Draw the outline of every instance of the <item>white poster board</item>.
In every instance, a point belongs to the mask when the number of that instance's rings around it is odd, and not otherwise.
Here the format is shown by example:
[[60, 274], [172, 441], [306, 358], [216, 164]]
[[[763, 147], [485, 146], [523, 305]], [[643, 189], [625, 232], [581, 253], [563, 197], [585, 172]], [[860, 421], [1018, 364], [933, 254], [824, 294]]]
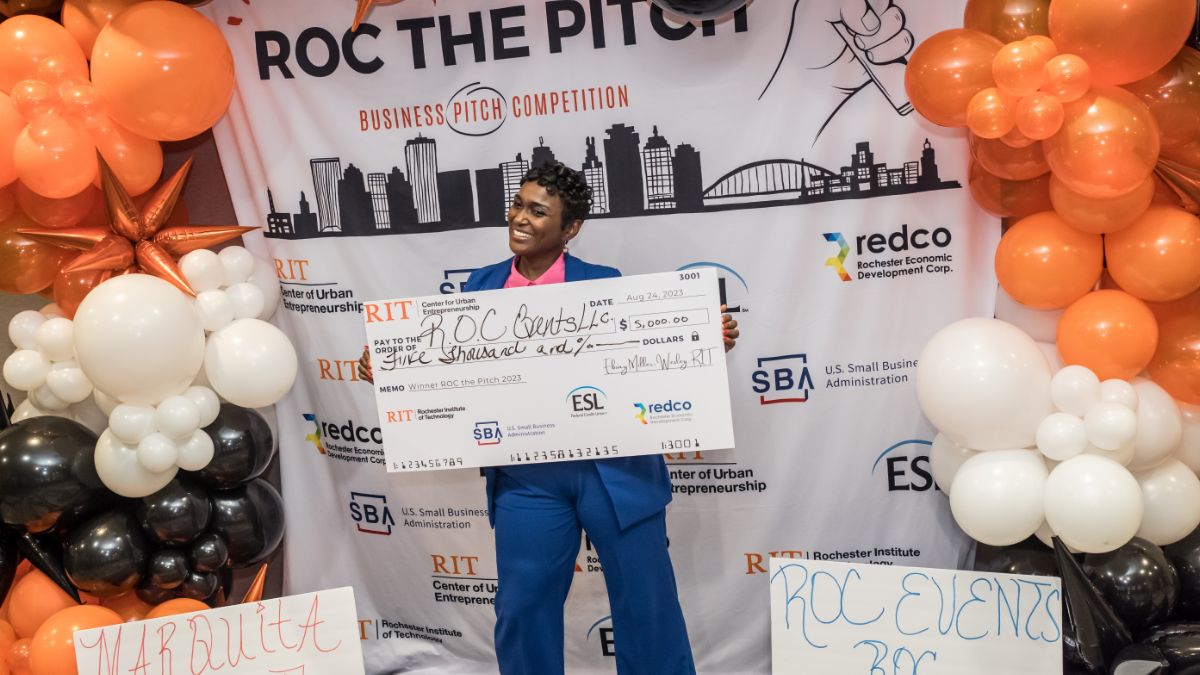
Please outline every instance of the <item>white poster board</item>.
[[770, 560], [773, 673], [892, 675], [1062, 674], [1062, 602], [1059, 578], [966, 571], [774, 558]]
[[335, 589], [81, 631], [74, 635], [78, 675], [111, 675], [135, 673], [183, 673], [220, 672], [224, 675], [250, 674], [263, 675], [317, 675], [327, 673], [342, 675], [364, 675], [364, 669], [353, 590], [348, 587]]

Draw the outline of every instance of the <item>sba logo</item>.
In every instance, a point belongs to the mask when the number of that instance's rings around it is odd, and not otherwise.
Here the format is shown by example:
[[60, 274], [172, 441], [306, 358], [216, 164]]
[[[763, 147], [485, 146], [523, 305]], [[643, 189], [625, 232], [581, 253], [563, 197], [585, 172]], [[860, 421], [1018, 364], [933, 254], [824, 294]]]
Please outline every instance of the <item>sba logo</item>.
[[499, 425], [497, 421], [486, 421], [484, 422], [477, 422], [473, 431], [473, 436], [478, 446], [499, 444], [502, 439], [502, 434]]
[[581, 386], [572, 390], [568, 394], [567, 399], [571, 402], [572, 411], [576, 413], [597, 412], [605, 410], [605, 393], [599, 388], [592, 386]]
[[396, 522], [387, 504], [386, 495], [351, 492], [351, 499], [349, 506], [352, 520], [356, 523], [357, 531], [364, 533], [382, 535], [390, 535]]
[[807, 354], [796, 354], [757, 358], [758, 369], [752, 373], [753, 391], [758, 394], [761, 405], [781, 403], [804, 403], [808, 401], [811, 390], [815, 388], [807, 364]]

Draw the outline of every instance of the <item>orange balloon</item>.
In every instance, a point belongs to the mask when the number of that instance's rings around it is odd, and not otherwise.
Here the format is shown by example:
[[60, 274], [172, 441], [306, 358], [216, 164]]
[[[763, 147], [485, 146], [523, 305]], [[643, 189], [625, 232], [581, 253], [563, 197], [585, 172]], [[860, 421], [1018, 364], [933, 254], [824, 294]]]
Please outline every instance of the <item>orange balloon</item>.
[[1123, 84], [1143, 78], [1165, 65], [1184, 44], [1194, 24], [1196, 9], [1195, 0], [1062, 0], [1053, 0], [1049, 12], [1050, 35], [1063, 53], [1077, 54], [1090, 64], [1096, 83], [1107, 85]]
[[1010, 95], [1019, 97], [1031, 94], [1041, 86], [1044, 79], [1044, 67], [1050, 57], [1039, 43], [1024, 40], [1004, 45], [993, 58], [992, 69], [997, 86]]
[[1124, 290], [1141, 299], [1154, 302], [1167, 302], [1185, 297], [1200, 288], [1200, 219], [1181, 209], [1164, 206], [1151, 206], [1144, 214], [1129, 226], [1105, 236], [1105, 251], [1108, 267], [1112, 275]]
[[30, 189], [46, 198], [65, 198], [79, 193], [91, 183], [98, 173], [95, 144], [83, 130], [60, 115], [51, 114], [37, 119], [18, 135], [14, 151], [14, 158], [18, 176]]
[[964, 27], [986, 33], [998, 38], [1005, 43], [1019, 40], [1031, 35], [1048, 35], [1048, 14], [1049, 0], [969, 0], [964, 11]]
[[145, 617], [147, 620], [211, 609], [208, 605], [198, 600], [186, 598], [177, 598], [161, 603], [148, 612]]
[[1051, 210], [1023, 218], [1005, 232], [995, 253], [995, 271], [1000, 284], [1011, 297], [1024, 305], [1037, 309], [1048, 310], [1064, 308], [1088, 293], [1099, 279], [1103, 264], [1103, 246], [1101, 237], [1081, 232], [1069, 226]]
[[1200, 117], [1197, 113], [1200, 108], [1200, 51], [1185, 46], [1168, 64], [1146, 78], [1129, 84], [1124, 87], [1139, 96], [1149, 107], [1159, 127], [1162, 157], [1174, 160], [1200, 170]]
[[102, 28], [116, 15], [139, 0], [65, 0], [62, 9], [62, 24], [77, 42], [86, 55], [90, 55], [96, 38]]
[[10, 18], [0, 23], [0, 91], [9, 92], [17, 81], [38, 77], [38, 67], [45, 58], [55, 57], [60, 71], [71, 79], [86, 81], [88, 77], [88, 65], [83, 53], [68, 31], [59, 24], [44, 17], [32, 15], [22, 15]]
[[76, 606], [75, 601], [39, 570], [33, 570], [13, 585], [10, 594], [10, 623], [21, 638], [32, 638], [42, 624], [52, 615], [66, 608]]
[[15, 192], [12, 186], [4, 186], [0, 188], [0, 222], [8, 219], [15, 211], [17, 207]]
[[1155, 192], [1153, 196], [1152, 203], [1166, 205], [1176, 207], [1182, 207], [1183, 203], [1179, 194], [1174, 191], [1156, 172], [1153, 176]]
[[32, 675], [77, 675], [74, 641], [74, 631], [85, 630], [124, 623], [123, 618], [111, 609], [92, 605], [79, 605], [62, 610], [51, 616], [37, 631], [30, 648], [30, 662]]
[[1130, 225], [1147, 210], [1155, 194], [1155, 182], [1153, 177], [1149, 177], [1133, 190], [1128, 193], [1109, 198], [1096, 198], [1084, 196], [1071, 190], [1055, 177], [1051, 177], [1049, 184], [1049, 196], [1055, 210], [1063, 220], [1075, 228], [1087, 233], [1100, 234], [1114, 232]]
[[64, 264], [76, 256], [78, 252], [35, 241], [16, 232], [17, 228], [38, 227], [35, 223], [18, 210], [0, 224], [0, 291], [19, 294], [35, 293], [44, 289], [51, 284]]
[[1052, 95], [1041, 92], [1034, 92], [1022, 98], [1017, 106], [1016, 119], [1017, 126], [1025, 137], [1037, 140], [1044, 140], [1058, 132], [1062, 125], [1064, 117], [1064, 109], [1058, 98]]
[[1186, 297], [1169, 303], [1149, 303], [1150, 307], [1158, 319], [1159, 327], [1159, 340], [1153, 359], [1147, 367], [1150, 377], [1179, 401], [1200, 406], [1200, 290]]
[[18, 136], [26, 125], [25, 119], [21, 116], [12, 100], [6, 93], [0, 92], [0, 185], [6, 185], [16, 180], [17, 176], [16, 168], [13, 162], [13, 150]]
[[1031, 45], [1036, 49], [1042, 53], [1047, 60], [1053, 58], [1058, 55], [1057, 46], [1052, 39], [1044, 35], [1033, 35], [1023, 39], [1023, 41]]
[[1146, 105], [1135, 95], [1117, 87], [1096, 87], [1083, 97], [1064, 106], [1065, 117], [1061, 132], [1043, 141], [1046, 161], [1059, 179], [1073, 191], [1092, 197], [1112, 197], [1127, 193], [1137, 187], [1153, 170], [1159, 154], [1158, 129]]
[[234, 69], [231, 52], [219, 30], [198, 12], [174, 2], [151, 0], [133, 5], [114, 18], [98, 35], [92, 54], [92, 82], [106, 103], [113, 120], [137, 134], [156, 140], [180, 140], [194, 136], [209, 128], [224, 114], [233, 93]]
[[1000, 138], [1001, 142], [1007, 146], [1014, 149], [1026, 148], [1038, 142], [1034, 139], [1029, 138], [1020, 132], [1019, 128], [1014, 127], [1011, 131]]
[[1113, 290], [1100, 290], [1085, 295], [1067, 308], [1061, 316], [1057, 330], [1057, 346], [1065, 365], [1085, 365], [1101, 379], [1131, 379], [1144, 369], [1154, 354], [1158, 339], [1158, 326], [1154, 315], [1144, 302], [1123, 291]]
[[1072, 54], [1064, 54], [1051, 58], [1044, 67], [1044, 80], [1041, 88], [1044, 92], [1054, 95], [1064, 104], [1076, 100], [1085, 94], [1091, 86], [1092, 80], [1090, 68], [1082, 58]]
[[98, 285], [112, 276], [112, 270], [86, 270], [77, 272], [60, 272], [53, 283], [53, 299], [66, 318], [72, 319], [79, 305], [89, 292]]
[[95, 208], [96, 203], [103, 200], [98, 189], [90, 185], [78, 194], [62, 199], [50, 199], [33, 192], [19, 180], [15, 185], [16, 198], [20, 207], [30, 219], [42, 226], [52, 228], [60, 228], [76, 226]]
[[141, 621], [153, 607], [141, 600], [133, 590], [115, 596], [111, 596], [100, 600], [100, 605], [112, 610], [118, 614], [126, 621]]
[[0, 620], [0, 654], [7, 654], [13, 644], [18, 638], [14, 628], [7, 620]]
[[1027, 181], [1010, 181], [996, 177], [978, 166], [977, 162], [971, 161], [969, 171], [969, 188], [974, 199], [983, 209], [997, 216], [1018, 218], [1052, 209], [1049, 194], [1049, 182], [1050, 178], [1049, 174]]
[[972, 157], [988, 172], [1007, 180], [1029, 180], [1048, 173], [1050, 169], [1045, 160], [1041, 143], [1034, 143], [1024, 147], [1013, 147], [1000, 140], [981, 139], [969, 133], [968, 139]]
[[110, 122], [92, 130], [91, 134], [99, 151], [115, 173], [117, 178], [131, 196], [141, 195], [155, 186], [162, 174], [163, 166], [163, 154], [159, 142], [138, 135], [122, 127], [115, 122]]
[[971, 98], [967, 107], [967, 127], [977, 136], [988, 139], [1000, 138], [1012, 130], [1016, 122], [1016, 100], [993, 86], [981, 91]]
[[19, 675], [23, 675], [29, 673], [31, 666], [30, 662], [31, 638], [23, 638], [14, 642], [8, 653], [7, 661], [8, 665], [14, 674]]
[[992, 36], [978, 31], [963, 29], [952, 29], [935, 34], [918, 45], [911, 55], [905, 73], [905, 88], [914, 108], [933, 123], [943, 126], [965, 126], [967, 105], [975, 94], [995, 84], [992, 74], [992, 61], [1002, 44]]

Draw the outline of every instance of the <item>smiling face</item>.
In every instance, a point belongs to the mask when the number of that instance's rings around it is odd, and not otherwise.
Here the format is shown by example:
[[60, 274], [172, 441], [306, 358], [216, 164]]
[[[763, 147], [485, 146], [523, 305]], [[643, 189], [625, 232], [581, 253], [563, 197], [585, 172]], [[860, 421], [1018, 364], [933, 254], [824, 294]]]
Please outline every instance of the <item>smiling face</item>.
[[535, 181], [528, 181], [521, 186], [508, 210], [509, 242], [510, 249], [517, 256], [532, 259], [546, 257], [555, 258], [578, 232], [583, 221], [575, 220], [564, 227], [564, 202], [558, 195], [553, 195]]

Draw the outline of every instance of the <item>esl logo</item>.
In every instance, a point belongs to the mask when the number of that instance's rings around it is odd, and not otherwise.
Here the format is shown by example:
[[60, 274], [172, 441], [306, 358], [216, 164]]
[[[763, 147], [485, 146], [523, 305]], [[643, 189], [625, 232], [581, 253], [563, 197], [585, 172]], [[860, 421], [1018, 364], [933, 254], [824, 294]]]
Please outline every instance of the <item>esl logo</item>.
[[586, 385], [577, 387], [569, 392], [566, 399], [571, 404], [571, 417], [578, 417], [600, 415], [606, 414], [606, 395], [604, 391], [594, 386]]
[[883, 465], [889, 492], [904, 491], [926, 492], [935, 487], [930, 462], [929, 449], [933, 444], [929, 441], [918, 439], [909, 439], [894, 444], [886, 449], [876, 458], [871, 470], [872, 476]]
[[806, 403], [814, 386], [807, 362], [807, 354], [796, 354], [756, 358], [758, 369], [752, 373], [753, 391], [759, 395], [760, 405], [783, 403]]
[[497, 421], [476, 422], [473, 432], [473, 436], [478, 446], [493, 445], [499, 444], [502, 439], [502, 434], [499, 425]]
[[349, 506], [352, 520], [356, 523], [357, 532], [380, 535], [390, 535], [396, 522], [387, 504], [387, 496], [383, 495], [355, 492], [351, 492], [351, 499]]

